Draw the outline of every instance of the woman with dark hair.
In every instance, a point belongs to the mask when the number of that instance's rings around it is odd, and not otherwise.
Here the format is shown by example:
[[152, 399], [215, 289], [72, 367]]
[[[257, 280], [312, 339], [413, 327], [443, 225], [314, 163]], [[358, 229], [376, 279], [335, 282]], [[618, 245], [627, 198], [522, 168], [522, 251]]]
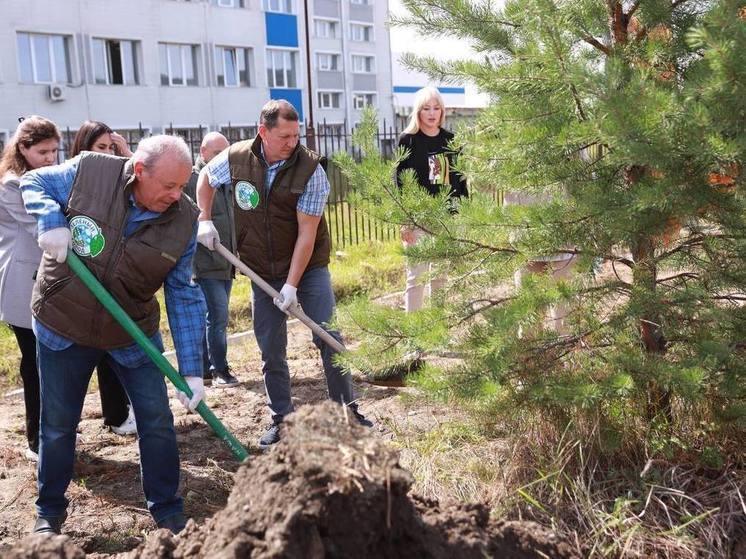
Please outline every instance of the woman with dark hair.
[[38, 461], [40, 408], [40, 389], [36, 358], [36, 339], [31, 327], [31, 315], [30, 302], [36, 274], [42, 255], [37, 243], [37, 226], [35, 218], [26, 213], [19, 186], [19, 178], [28, 171], [56, 163], [60, 136], [57, 126], [50, 120], [36, 115], [24, 118], [0, 156], [0, 320], [8, 324], [14, 332], [21, 353], [20, 372], [23, 384], [26, 417], [27, 459]]
[[99, 121], [85, 121], [81, 126], [75, 136], [69, 156], [71, 158], [76, 156], [82, 151], [90, 151], [125, 157], [131, 157], [132, 153], [124, 137], [116, 133], [107, 125]]
[[[97, 365], [98, 386], [101, 399], [102, 413], [105, 424], [117, 435], [133, 435], [137, 432], [135, 418], [128, 398], [122, 385], [108, 361], [106, 357]], [[129, 149], [125, 140], [122, 136], [112, 131], [110, 127], [100, 121], [85, 121], [81, 126], [76, 134], [69, 154], [71, 158], [76, 156], [83, 151], [88, 151], [126, 157], [131, 157], [132, 153]]]

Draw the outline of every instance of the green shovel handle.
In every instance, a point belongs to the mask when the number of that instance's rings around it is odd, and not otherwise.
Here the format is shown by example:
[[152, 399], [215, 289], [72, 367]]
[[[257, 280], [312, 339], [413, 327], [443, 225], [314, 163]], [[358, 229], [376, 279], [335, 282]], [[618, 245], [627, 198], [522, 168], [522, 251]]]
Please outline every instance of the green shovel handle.
[[[179, 391], [183, 392], [190, 397], [194, 395], [184, 379], [101, 284], [72, 250], [68, 250], [67, 257], [68, 265], [90, 290], [96, 298], [116, 320], [132, 337], [154, 363]], [[242, 461], [248, 458], [248, 452], [241, 444], [227, 429], [202, 400], [198, 405], [196, 410], [218, 437], [224, 441], [236, 457]]]

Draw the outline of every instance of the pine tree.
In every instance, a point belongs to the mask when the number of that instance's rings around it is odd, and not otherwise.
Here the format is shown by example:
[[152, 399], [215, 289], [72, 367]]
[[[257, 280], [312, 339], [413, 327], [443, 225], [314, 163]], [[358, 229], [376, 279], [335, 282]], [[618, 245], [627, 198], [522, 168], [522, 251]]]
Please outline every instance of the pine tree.
[[[451, 216], [445, 197], [425, 197], [409, 175], [400, 190], [391, 182], [396, 162], [383, 160], [371, 138], [371, 118], [356, 132], [364, 157], [358, 163], [345, 155], [337, 158], [371, 214], [389, 223], [421, 227], [432, 235], [424, 243], [406, 251], [409, 259], [434, 262], [449, 277], [448, 289], [427, 308], [413, 315], [360, 300], [340, 319], [362, 342], [361, 350], [349, 358], [351, 366], [371, 370], [419, 346], [436, 354], [447, 347], [461, 357], [458, 367], [428, 367], [417, 381], [435, 393], [497, 418], [540, 416], [563, 426], [599, 425], [615, 442], [640, 433], [653, 419], [668, 426], [691, 427], [695, 420], [726, 429], [742, 428], [746, 419], [746, 231], [742, 165], [746, 158], [746, 2], [738, 1], [651, 0], [630, 2], [590, 0], [506, 0], [505, 5], [461, 0], [403, 0], [410, 15], [396, 21], [429, 36], [456, 36], [471, 42], [479, 59], [445, 62], [433, 58], [408, 56], [407, 63], [439, 79], [471, 80], [493, 100], [473, 125], [457, 133], [461, 169], [469, 179], [472, 196]], [[573, 280], [559, 282], [539, 274], [513, 289], [513, 273], [541, 255], [565, 252], [578, 258]], [[568, 332], [561, 335], [545, 326], [545, 308], [562, 302], [569, 304]], [[503, 206], [492, 194], [502, 191], [539, 195], [546, 201], [526, 206]]]

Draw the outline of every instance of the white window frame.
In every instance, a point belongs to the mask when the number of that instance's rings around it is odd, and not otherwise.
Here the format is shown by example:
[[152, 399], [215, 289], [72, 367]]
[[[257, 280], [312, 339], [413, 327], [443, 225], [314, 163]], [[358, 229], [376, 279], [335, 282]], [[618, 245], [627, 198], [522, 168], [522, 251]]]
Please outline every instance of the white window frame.
[[[167, 122], [162, 125], [161, 130], [161, 134], [170, 134], [179, 135], [174, 131], [181, 129], [188, 129], [192, 131], [199, 131], [200, 124], [179, 124]], [[202, 139], [201, 137], [190, 141], [185, 140], [194, 159], [199, 155], [199, 149]], [[212, 130], [209, 125], [202, 125], [202, 132], [203, 136]], [[192, 151], [195, 146], [197, 151]]]
[[[265, 49], [265, 78], [267, 87], [275, 89], [303, 89], [303, 84], [301, 79], [300, 56], [300, 50], [295, 47], [287, 47], [267, 46]], [[285, 85], [281, 86], [271, 85], [267, 75], [267, 70], [269, 69], [270, 51], [276, 51], [289, 52], [292, 56], [294, 52], [296, 56], [295, 72], [296, 70], [296, 85], [293, 87], [287, 85], [288, 80], [287, 77], [288, 75], [286, 70], [284, 77], [285, 79]], [[273, 70], [273, 80], [274, 78], [274, 68]]]
[[355, 101], [355, 96], [369, 95], [373, 96], [371, 105], [375, 105], [378, 93], [377, 91], [353, 91], [352, 94], [352, 106], [351, 104], [353, 110], [361, 111], [368, 105], [363, 105], [363, 107], [357, 107]]
[[[321, 39], [339, 39], [340, 22], [340, 18], [332, 18], [317, 16], [313, 16], [314, 24], [314, 37]], [[330, 24], [336, 24], [336, 30], [334, 34], [330, 36], [324, 36], [317, 34], [316, 23], [318, 22], [324, 22]]]
[[[199, 62], [200, 50], [200, 44], [168, 42], [159, 42], [158, 47], [160, 50], [160, 45], [166, 45], [166, 56], [169, 85], [160, 84], [165, 87], [199, 87], [202, 80], [200, 80], [200, 66]], [[185, 62], [184, 49], [180, 48], [181, 67], [183, 78], [183, 84], [174, 84], [171, 69], [171, 59], [170, 52], [168, 48], [171, 45], [182, 47], [189, 47], [193, 55], [195, 79], [197, 83], [194, 85], [187, 84], [186, 64]]]
[[[136, 39], [101, 37], [90, 37], [90, 47], [94, 85], [115, 85], [136, 86], [141, 85], [142, 79], [142, 72], [139, 66], [139, 49], [138, 45], [140, 41]], [[132, 43], [133, 47], [133, 62], [137, 81], [133, 83], [127, 82], [124, 72], [122, 74], [123, 80], [123, 84], [115, 84], [111, 83], [110, 78], [111, 74], [109, 64], [108, 47], [107, 43], [114, 41], [121, 43], [126, 42]], [[96, 82], [96, 65], [94, 43], [97, 39], [104, 42], [104, 59], [106, 75], [107, 80], [106, 84], [101, 84]], [[123, 60], [120, 60], [120, 63], [124, 69]], [[123, 56], [120, 49], [120, 57]]]
[[[317, 97], [316, 99], [318, 108], [326, 110], [337, 110], [343, 108], [342, 102], [343, 98], [344, 90], [334, 89], [318, 89], [317, 92]], [[335, 107], [333, 106], [326, 106], [321, 103], [321, 95], [327, 95], [325, 94], [331, 95], [338, 94], [339, 106]]]
[[[370, 53], [350, 52], [350, 72], [358, 74], [375, 74], [377, 70], [377, 60], [375, 55]], [[364, 70], [360, 71], [355, 69], [354, 61], [355, 57], [372, 58], [372, 68], [370, 71]]]
[[317, 125], [317, 133], [321, 135], [333, 135], [337, 132], [329, 132], [326, 127], [334, 127], [338, 126], [341, 127], [340, 136], [345, 134], [345, 122], [318, 122]]
[[[230, 128], [240, 129], [243, 128], [252, 128], [256, 130], [255, 134], [258, 133], [259, 122], [249, 123], [234, 123], [230, 122]], [[226, 123], [218, 123], [215, 130], [227, 136], [227, 130], [229, 127], [229, 123], [225, 122]], [[227, 139], [231, 142], [231, 137]], [[241, 138], [244, 139], [253, 139], [251, 138]]]
[[[218, 78], [217, 73], [218, 68], [215, 66], [215, 74], [214, 78], [216, 87], [234, 88], [249, 87], [256, 87], [256, 80], [254, 77], [254, 62], [253, 57], [254, 51], [253, 47], [247, 46], [219, 45], [215, 45], [213, 53], [213, 62], [215, 63], [215, 55], [219, 49], [221, 50], [230, 49], [235, 50], [240, 49], [248, 51], [247, 69], [246, 69], [248, 84], [244, 85], [240, 83], [240, 71], [237, 63], [236, 66], [236, 85], [229, 85], [225, 84], [220, 87], [217, 82]], [[227, 75], [224, 56], [222, 56], [221, 59], [224, 80]]]
[[[343, 71], [343, 61], [342, 52], [338, 51], [330, 51], [320, 50], [314, 52], [315, 67], [317, 71], [339, 72]], [[326, 69], [322, 68], [320, 62], [319, 55], [324, 55], [337, 56], [337, 69]]]
[[241, 0], [217, 0], [216, 3], [217, 7], [228, 8], [240, 8], [244, 7], [241, 2]]
[[[18, 49], [18, 34], [24, 34], [29, 36], [29, 52], [31, 60], [31, 72], [34, 84], [72, 83], [74, 70], [73, 65], [73, 61], [75, 57], [74, 49], [75, 47], [72, 35], [61, 33], [42, 33], [30, 31], [19, 31], [16, 32], [16, 41], [15, 48]], [[62, 37], [66, 47], [65, 51], [69, 56], [70, 60], [68, 60], [66, 65], [69, 70], [69, 75], [67, 80], [60, 81], [56, 75], [56, 68], [54, 50], [52, 44], [52, 40], [48, 41], [48, 54], [50, 62], [50, 73], [51, 81], [43, 81], [37, 79], [37, 68], [35, 48], [32, 38], [34, 36]], [[23, 72], [20, 63], [20, 57], [17, 56], [19, 79]]]
[[295, 0], [276, 0], [279, 2], [289, 2], [289, 11], [275, 10], [271, 8], [271, 2], [274, 0], [262, 0], [262, 7], [263, 11], [270, 13], [295, 14]]
[[[371, 43], [375, 42], [375, 30], [374, 26], [371, 22], [367, 22], [354, 20], [349, 20], [349, 40], [353, 42], [360, 43]], [[359, 40], [354, 38], [353, 33], [353, 26], [366, 27], [370, 29], [369, 38], [366, 40]]]

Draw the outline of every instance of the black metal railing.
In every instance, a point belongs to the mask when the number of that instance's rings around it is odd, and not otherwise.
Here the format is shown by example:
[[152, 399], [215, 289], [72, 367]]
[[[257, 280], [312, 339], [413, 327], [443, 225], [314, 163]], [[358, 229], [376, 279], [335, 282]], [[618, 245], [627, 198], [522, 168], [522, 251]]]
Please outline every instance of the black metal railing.
[[[395, 227], [370, 218], [367, 214], [350, 202], [349, 197], [351, 186], [342, 172], [330, 159], [335, 153], [346, 152], [359, 159], [361, 155], [352, 142], [352, 132], [345, 123], [329, 123], [323, 121], [317, 125], [314, 139], [317, 152], [324, 156], [324, 165], [332, 188], [325, 211], [325, 216], [334, 248], [339, 249], [373, 240], [378, 241], [397, 239], [398, 232]], [[204, 136], [211, 129], [202, 125], [187, 128], [170, 125], [164, 127], [163, 133], [177, 135], [183, 138], [189, 147], [194, 160], [199, 156], [199, 149]], [[392, 157], [398, 144], [399, 130], [384, 121], [376, 132], [376, 139], [382, 154], [387, 158]], [[236, 125], [230, 123], [217, 129], [232, 143], [256, 137], [259, 123]], [[131, 150], [135, 151], [140, 140], [151, 135], [151, 131], [140, 124], [135, 128], [115, 131], [124, 136]], [[66, 158], [73, 143], [76, 131], [67, 128], [62, 131], [62, 143], [59, 156], [61, 161]], [[300, 141], [305, 145], [310, 144], [307, 123]]]

